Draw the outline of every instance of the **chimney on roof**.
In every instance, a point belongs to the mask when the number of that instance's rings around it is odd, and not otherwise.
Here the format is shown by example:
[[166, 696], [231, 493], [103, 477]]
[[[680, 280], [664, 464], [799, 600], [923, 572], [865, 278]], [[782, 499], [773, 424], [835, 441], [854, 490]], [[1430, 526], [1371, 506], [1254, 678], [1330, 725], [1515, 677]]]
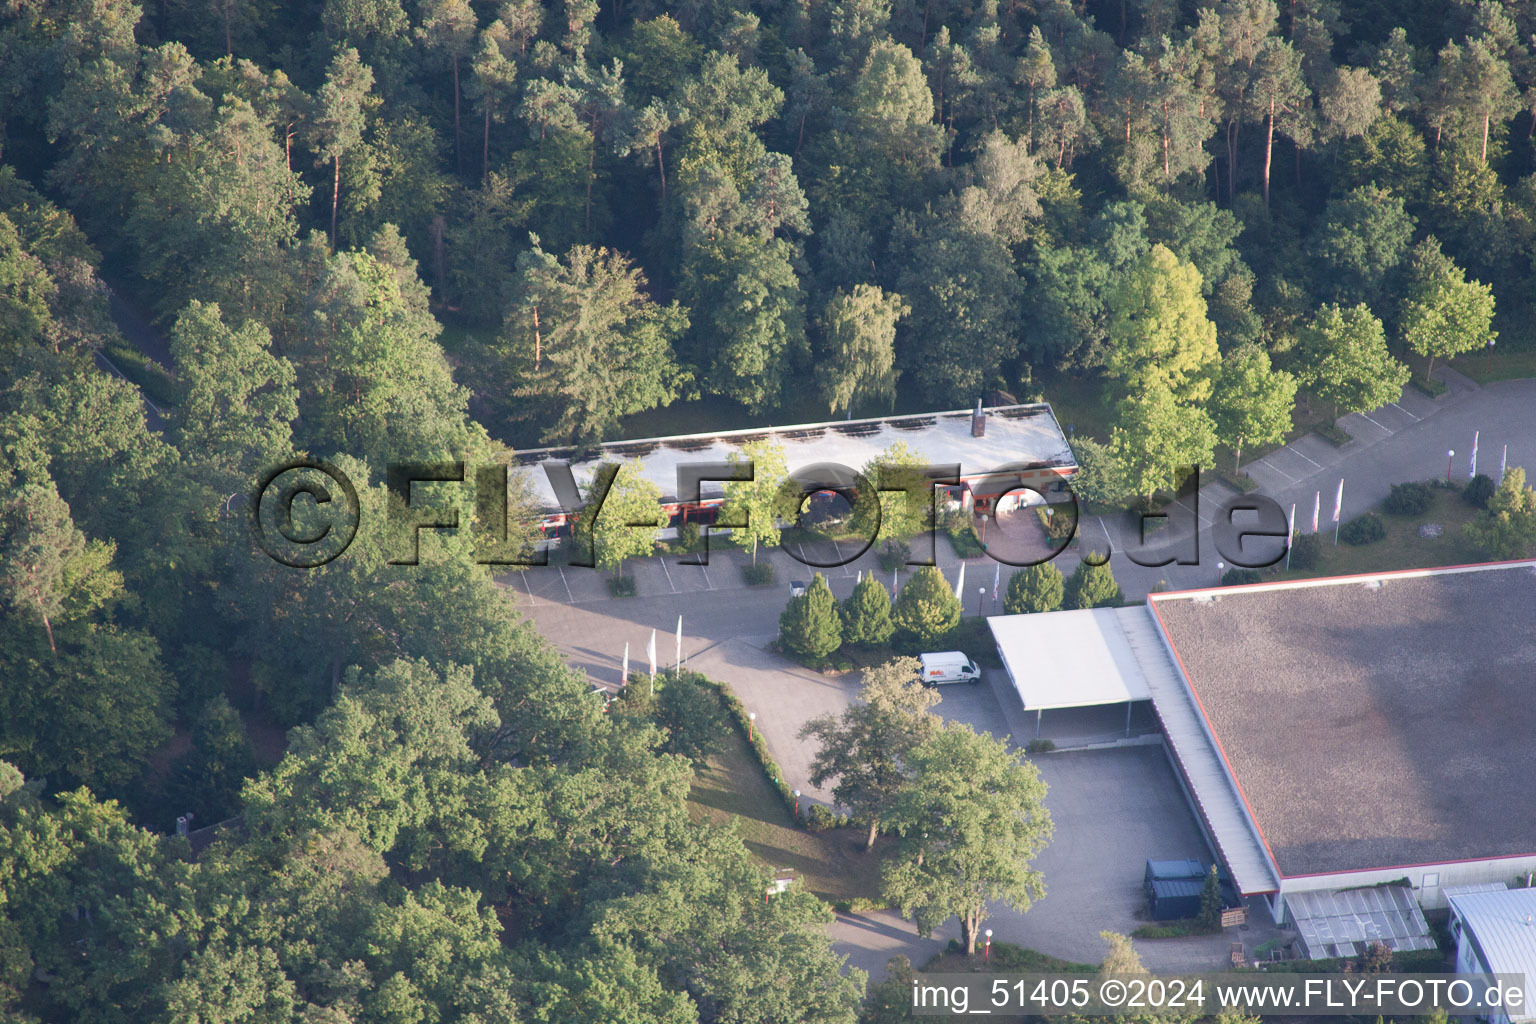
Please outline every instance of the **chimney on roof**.
[[971, 432], [971, 436], [979, 438], [985, 436], [986, 417], [983, 411], [982, 400], [978, 398], [972, 417]]

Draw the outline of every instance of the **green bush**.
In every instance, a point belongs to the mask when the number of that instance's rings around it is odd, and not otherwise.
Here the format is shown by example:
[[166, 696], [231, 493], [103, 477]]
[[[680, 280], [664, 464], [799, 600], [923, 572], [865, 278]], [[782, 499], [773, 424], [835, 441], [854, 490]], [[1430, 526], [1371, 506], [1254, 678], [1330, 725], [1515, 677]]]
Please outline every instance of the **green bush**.
[[1340, 529], [1339, 536], [1343, 542], [1356, 546], [1377, 542], [1385, 538], [1386, 530], [1384, 523], [1380, 516], [1373, 513], [1368, 513], [1345, 522]]
[[637, 592], [637, 581], [631, 576], [609, 577], [607, 584], [611, 597], [624, 598], [636, 596]]
[[1025, 747], [1025, 752], [1029, 754], [1046, 753], [1056, 750], [1056, 746], [1053, 741], [1047, 738], [1029, 740]]
[[786, 650], [816, 664], [839, 649], [842, 642], [842, 626], [835, 599], [823, 575], [818, 572], [804, 594], [791, 598], [780, 618], [780, 642]]
[[1063, 544], [1074, 535], [1077, 525], [1077, 517], [1070, 512], [1070, 505], [1058, 505], [1050, 506], [1035, 506], [1035, 513], [1053, 547]]
[[961, 606], [952, 587], [936, 566], [924, 566], [916, 571], [903, 586], [895, 602], [893, 618], [897, 631], [907, 640], [920, 644], [931, 641], [950, 632], [961, 620]]
[[1221, 578], [1222, 585], [1240, 585], [1261, 583], [1263, 578], [1261, 571], [1255, 569], [1238, 567], [1227, 569], [1223, 574]]
[[742, 569], [743, 578], [748, 585], [755, 586], [771, 585], [775, 579], [775, 569], [771, 562], [765, 560], [755, 564], [745, 564]]
[[887, 909], [889, 905], [887, 901], [874, 898], [862, 897], [854, 897], [837, 901], [832, 904], [835, 911], [846, 914], [857, 914], [880, 911]]
[[690, 521], [679, 527], [676, 543], [681, 551], [689, 553], [700, 551], [702, 547], [700, 529], [699, 524]]
[[806, 814], [806, 827], [813, 832], [822, 832], [837, 828], [839, 821], [838, 816], [825, 807], [819, 804], [812, 804]]
[[[1065, 607], [1072, 609], [1086, 609], [1118, 605], [1122, 599], [1122, 593], [1107, 560], [1096, 566], [1085, 560], [1079, 563], [1065, 583]], [[1099, 558], [1098, 552], [1090, 552], [1086, 558]]]
[[1322, 547], [1318, 534], [1302, 534], [1293, 538], [1290, 549], [1289, 566], [1293, 569], [1306, 570], [1315, 568], [1321, 560]]
[[884, 584], [871, 572], [861, 579], [850, 596], [840, 604], [840, 613], [843, 625], [843, 639], [845, 643], [864, 646], [876, 646], [888, 642], [894, 630], [890, 595]]
[[105, 355], [129, 381], [138, 386], [151, 401], [163, 407], [178, 405], [181, 399], [180, 387], [176, 380], [162, 365], [146, 356], [133, 346], [125, 342], [113, 341], [105, 345]]
[[1065, 592], [1065, 582], [1061, 573], [1052, 563], [1044, 562], [1013, 573], [1010, 577], [1003, 603], [1007, 614], [1017, 614], [1053, 611], [1061, 607]]
[[1496, 486], [1493, 480], [1485, 474], [1476, 474], [1462, 490], [1462, 498], [1469, 504], [1478, 508], [1486, 508], [1489, 500], [1495, 492]]
[[1428, 511], [1433, 501], [1434, 495], [1432, 485], [1419, 481], [1392, 485], [1389, 495], [1383, 502], [1383, 509], [1390, 514], [1405, 516], [1418, 516]]

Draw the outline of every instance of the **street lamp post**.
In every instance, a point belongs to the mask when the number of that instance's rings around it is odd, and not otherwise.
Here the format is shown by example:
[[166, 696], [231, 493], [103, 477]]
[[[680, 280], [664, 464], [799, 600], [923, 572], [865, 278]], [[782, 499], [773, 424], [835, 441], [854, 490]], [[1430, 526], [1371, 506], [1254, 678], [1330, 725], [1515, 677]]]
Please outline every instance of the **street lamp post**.
[[1447, 450], [1447, 457], [1448, 461], [1446, 477], [1447, 485], [1452, 484], [1452, 461], [1455, 455], [1454, 449]]
[[749, 743], [754, 737], [756, 713], [748, 713], [749, 727]]
[[1491, 362], [1492, 354], [1495, 343], [1495, 339], [1490, 339], [1487, 343], [1486, 352], [1487, 350], [1487, 369], [1491, 374]]
[[1217, 580], [1218, 584], [1221, 582], [1225, 567], [1223, 562], [1218, 561], [1217, 566]]
[[978, 588], [978, 615], [982, 615], [982, 607], [986, 592], [986, 587], [984, 586]]
[[797, 789], [793, 791], [794, 803], [794, 815], [798, 821], [801, 792]]
[[993, 930], [989, 928], [984, 933], [985, 938], [984, 951], [984, 962], [989, 963], [990, 957], [990, 946], [993, 933]]

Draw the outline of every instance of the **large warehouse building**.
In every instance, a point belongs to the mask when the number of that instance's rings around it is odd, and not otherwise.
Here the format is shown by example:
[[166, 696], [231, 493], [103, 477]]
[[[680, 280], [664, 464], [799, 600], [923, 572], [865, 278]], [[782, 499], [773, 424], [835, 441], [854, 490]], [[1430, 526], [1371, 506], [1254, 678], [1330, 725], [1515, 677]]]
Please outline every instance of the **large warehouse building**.
[[[1145, 606], [1092, 612], [1103, 646], [1051, 667], [1057, 682], [1049, 687], [1011, 666], [1031, 664], [1029, 652], [1079, 612], [1000, 617], [992, 629], [1025, 706], [1066, 707], [1080, 690], [1088, 703], [1151, 698], [1171, 760], [1209, 841], [1244, 896], [1263, 895], [1276, 919], [1315, 931], [1319, 955], [1345, 955], [1359, 943], [1418, 928], [1411, 915], [1383, 904], [1380, 928], [1352, 935], [1339, 931], [1335, 909], [1315, 896], [1405, 879], [1422, 907], [1444, 907], [1446, 886], [1513, 881], [1536, 868], [1536, 564], [1520, 562], [1152, 594]], [[1394, 945], [1412, 949], [1421, 939], [1404, 933]]]
[[899, 441], [929, 465], [959, 465], [959, 482], [948, 497], [969, 509], [989, 513], [1010, 491], [1017, 500], [1028, 496], [1020, 487], [1030, 487], [1043, 495], [1059, 489], [1076, 470], [1075, 458], [1051, 407], [1047, 403], [980, 406], [974, 409], [608, 442], [588, 452], [562, 447], [517, 452], [517, 464], [535, 470], [528, 481], [544, 511], [542, 523], [546, 531], [557, 530], [568, 522], [542, 466], [569, 466], [578, 485], [585, 487], [601, 463], [638, 463], [643, 476], [657, 486], [675, 523], [687, 519], [708, 522], [724, 498], [719, 482], [703, 482], [698, 503], [678, 493], [678, 468], [689, 464], [725, 462], [748, 442], [775, 441], [783, 447], [789, 473], [829, 462], [859, 472]]

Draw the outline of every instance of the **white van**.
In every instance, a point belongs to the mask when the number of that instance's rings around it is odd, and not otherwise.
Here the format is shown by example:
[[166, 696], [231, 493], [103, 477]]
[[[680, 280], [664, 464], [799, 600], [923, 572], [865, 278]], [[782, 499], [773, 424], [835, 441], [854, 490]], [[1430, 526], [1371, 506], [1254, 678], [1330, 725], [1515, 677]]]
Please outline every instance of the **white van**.
[[945, 684], [967, 682], [973, 684], [980, 682], [981, 671], [978, 665], [960, 651], [937, 653], [926, 653], [918, 655], [921, 665], [920, 681], [925, 685], [930, 686]]

